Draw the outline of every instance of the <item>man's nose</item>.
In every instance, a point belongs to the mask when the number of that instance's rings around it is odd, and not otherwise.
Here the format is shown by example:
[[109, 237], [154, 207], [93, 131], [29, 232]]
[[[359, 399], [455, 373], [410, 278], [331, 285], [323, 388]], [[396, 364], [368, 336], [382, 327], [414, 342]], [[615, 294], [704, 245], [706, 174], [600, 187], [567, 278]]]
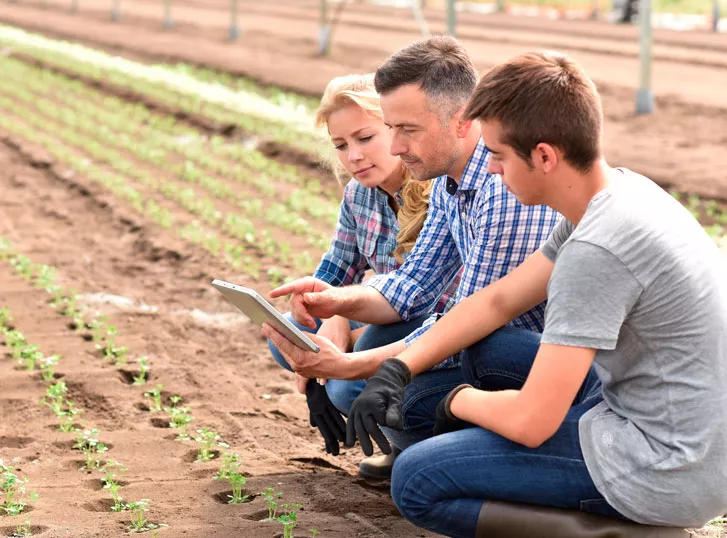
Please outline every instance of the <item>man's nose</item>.
[[395, 133], [392, 137], [392, 140], [390, 148], [390, 154], [394, 156], [398, 156], [406, 153], [408, 148], [406, 146], [402, 141], [400, 136]]

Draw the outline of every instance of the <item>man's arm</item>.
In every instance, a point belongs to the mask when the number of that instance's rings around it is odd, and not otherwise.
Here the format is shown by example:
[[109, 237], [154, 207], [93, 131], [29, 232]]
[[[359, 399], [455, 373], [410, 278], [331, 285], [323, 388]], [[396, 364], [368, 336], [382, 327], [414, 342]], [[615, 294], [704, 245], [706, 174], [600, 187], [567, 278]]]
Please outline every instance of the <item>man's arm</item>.
[[553, 264], [542, 252], [538, 251], [528, 257], [522, 264], [500, 279], [460, 302], [439, 320], [397, 357], [406, 363], [413, 375], [423, 372], [448, 357], [480, 340], [547, 298], [547, 284], [553, 269]]

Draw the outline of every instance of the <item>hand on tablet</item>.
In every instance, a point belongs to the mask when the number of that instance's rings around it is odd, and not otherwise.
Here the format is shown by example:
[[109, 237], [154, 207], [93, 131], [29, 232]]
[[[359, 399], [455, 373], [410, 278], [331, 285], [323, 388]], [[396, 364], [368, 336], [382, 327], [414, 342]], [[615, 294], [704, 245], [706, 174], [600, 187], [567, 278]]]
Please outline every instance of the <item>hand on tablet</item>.
[[313, 277], [304, 277], [274, 289], [268, 294], [271, 299], [291, 294], [291, 312], [294, 319], [299, 323], [312, 329], [316, 329], [315, 318], [327, 319], [337, 314], [340, 301], [338, 292], [340, 288], [335, 288], [324, 282]]
[[303, 350], [291, 342], [266, 322], [262, 329], [262, 334], [271, 340], [295, 372], [307, 378], [346, 379], [348, 368], [352, 363], [340, 349], [328, 339], [314, 334], [307, 335], [321, 348], [318, 353]]

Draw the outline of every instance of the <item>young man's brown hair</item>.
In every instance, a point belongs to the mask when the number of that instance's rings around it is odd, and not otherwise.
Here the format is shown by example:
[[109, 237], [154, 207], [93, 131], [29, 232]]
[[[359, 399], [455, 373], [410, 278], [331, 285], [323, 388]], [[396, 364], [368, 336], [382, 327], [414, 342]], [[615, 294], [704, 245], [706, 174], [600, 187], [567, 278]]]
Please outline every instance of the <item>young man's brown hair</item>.
[[603, 118], [600, 98], [594, 84], [581, 68], [571, 60], [557, 53], [549, 52], [532, 52], [519, 55], [505, 63], [497, 66], [484, 75], [477, 85], [463, 115], [465, 120], [498, 121], [503, 129], [503, 138], [501, 142], [511, 146], [522, 159], [531, 164], [531, 151], [540, 143], [546, 143], [560, 149], [569, 163], [581, 172], [588, 172], [601, 154], [600, 141]]
[[429, 38], [415, 41], [392, 55], [376, 70], [374, 82], [377, 93], [385, 94], [408, 84], [419, 84], [421, 89], [431, 101], [442, 122], [446, 122], [460, 109], [466, 104], [477, 82], [477, 72], [465, 49], [455, 38], [448, 36], [436, 36]]

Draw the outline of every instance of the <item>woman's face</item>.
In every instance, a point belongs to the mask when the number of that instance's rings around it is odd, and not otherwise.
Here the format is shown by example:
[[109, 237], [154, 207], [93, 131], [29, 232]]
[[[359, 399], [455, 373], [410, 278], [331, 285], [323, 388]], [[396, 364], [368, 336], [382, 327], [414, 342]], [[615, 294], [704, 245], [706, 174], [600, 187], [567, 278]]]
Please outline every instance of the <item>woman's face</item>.
[[403, 179], [403, 166], [399, 158], [390, 154], [391, 135], [383, 120], [368, 113], [355, 104], [350, 104], [332, 113], [328, 119], [328, 130], [340, 161], [349, 174], [366, 188], [380, 187], [391, 194], [395, 193], [401, 186]]

